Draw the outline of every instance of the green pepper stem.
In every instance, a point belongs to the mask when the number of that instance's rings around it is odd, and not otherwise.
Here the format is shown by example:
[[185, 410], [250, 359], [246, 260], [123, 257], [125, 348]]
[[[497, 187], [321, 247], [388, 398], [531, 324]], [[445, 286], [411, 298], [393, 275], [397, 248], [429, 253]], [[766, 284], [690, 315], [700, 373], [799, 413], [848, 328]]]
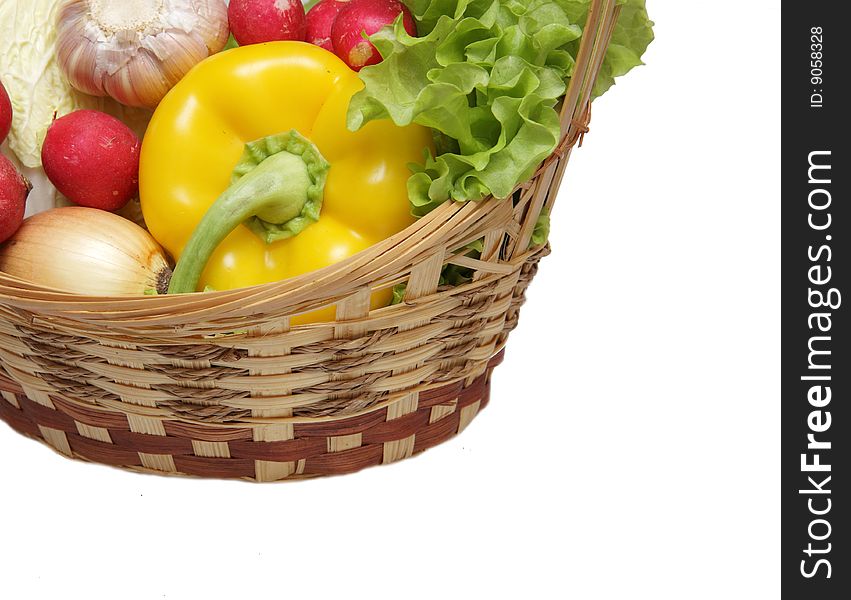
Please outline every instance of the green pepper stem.
[[232, 184], [213, 204], [199, 223], [182, 252], [173, 274], [168, 290], [169, 294], [190, 293], [196, 291], [200, 277], [215, 249], [240, 224], [253, 217], [259, 217], [273, 224], [281, 224], [298, 217], [308, 200], [308, 189], [312, 184], [307, 167], [302, 157], [283, 151], [268, 157], [252, 170]]

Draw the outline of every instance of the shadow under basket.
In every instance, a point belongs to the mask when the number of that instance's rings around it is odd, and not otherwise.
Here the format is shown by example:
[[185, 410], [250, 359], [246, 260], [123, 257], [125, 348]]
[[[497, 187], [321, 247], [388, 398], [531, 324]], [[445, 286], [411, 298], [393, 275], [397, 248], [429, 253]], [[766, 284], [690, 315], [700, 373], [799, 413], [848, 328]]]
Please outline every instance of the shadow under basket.
[[[614, 0], [593, 0], [573, 74], [562, 102], [562, 144], [509, 199], [442, 205], [406, 230], [338, 264], [282, 282], [238, 290], [185, 295], [124, 298], [88, 297], [50, 290], [0, 273], [0, 417], [19, 433], [39, 439], [65, 456], [150, 473], [271, 481], [341, 474], [410, 457], [460, 433], [488, 402], [492, 370], [501, 362], [508, 335], [516, 326], [527, 288], [549, 247], [531, 243], [540, 214], [550, 214], [572, 149], [587, 130], [592, 90], [619, 12]], [[403, 303], [371, 311], [372, 295], [405, 282]], [[448, 263], [466, 269], [471, 280], [455, 287], [441, 286], [441, 272]], [[329, 322], [295, 326], [292, 317], [325, 309], [336, 316]], [[479, 258], [468, 257], [467, 245], [479, 241], [483, 249]]]

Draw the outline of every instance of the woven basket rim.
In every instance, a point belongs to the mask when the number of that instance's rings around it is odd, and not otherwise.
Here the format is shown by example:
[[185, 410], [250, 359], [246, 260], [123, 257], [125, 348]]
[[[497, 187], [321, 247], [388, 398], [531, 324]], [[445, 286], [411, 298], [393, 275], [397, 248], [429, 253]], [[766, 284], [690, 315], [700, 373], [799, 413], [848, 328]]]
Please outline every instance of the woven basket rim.
[[43, 302], [45, 306], [79, 304], [81, 310], [100, 304], [118, 305], [125, 310], [133, 310], [139, 302], [146, 307], [163, 307], [176, 308], [181, 304], [196, 304], [199, 297], [216, 299], [222, 304], [237, 298], [241, 301], [249, 300], [253, 297], [286, 292], [328, 277], [338, 272], [351, 270], [352, 265], [362, 262], [365, 256], [373, 253], [382, 255], [392, 250], [415, 233], [434, 227], [436, 222], [445, 223], [462, 212], [465, 208], [474, 206], [484, 212], [489, 212], [491, 203], [498, 203], [503, 201], [489, 196], [481, 201], [462, 204], [449, 200], [403, 230], [355, 254], [328, 266], [279, 281], [228, 290], [214, 290], [175, 295], [127, 296], [91, 296], [61, 290], [41, 285], [0, 272], [0, 299], [13, 300], [17, 298]]

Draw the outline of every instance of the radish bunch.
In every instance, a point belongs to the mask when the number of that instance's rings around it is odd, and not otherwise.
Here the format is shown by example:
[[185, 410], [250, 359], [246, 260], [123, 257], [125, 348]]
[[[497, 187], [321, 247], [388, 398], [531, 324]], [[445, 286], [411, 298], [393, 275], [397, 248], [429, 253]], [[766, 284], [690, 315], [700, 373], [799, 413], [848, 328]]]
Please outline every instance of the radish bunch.
[[308, 41], [332, 51], [354, 70], [358, 71], [365, 66], [379, 63], [381, 59], [380, 52], [363, 36], [374, 34], [386, 25], [391, 24], [403, 14], [403, 24], [409, 35], [416, 36], [417, 32], [414, 20], [408, 8], [398, 0], [322, 0], [310, 10], [307, 16]]
[[413, 36], [417, 35], [415, 22], [408, 8], [398, 0], [321, 0], [305, 15], [303, 4], [298, 0], [231, 0], [228, 11], [230, 28], [237, 42], [242, 45], [283, 40], [307, 41], [334, 53], [355, 71], [381, 61], [380, 53], [365, 37], [394, 22], [401, 13], [406, 31]]
[[305, 11], [301, 0], [230, 0], [228, 11], [229, 26], [234, 37], [240, 45], [245, 45], [275, 41], [289, 40], [304, 41], [305, 37]]

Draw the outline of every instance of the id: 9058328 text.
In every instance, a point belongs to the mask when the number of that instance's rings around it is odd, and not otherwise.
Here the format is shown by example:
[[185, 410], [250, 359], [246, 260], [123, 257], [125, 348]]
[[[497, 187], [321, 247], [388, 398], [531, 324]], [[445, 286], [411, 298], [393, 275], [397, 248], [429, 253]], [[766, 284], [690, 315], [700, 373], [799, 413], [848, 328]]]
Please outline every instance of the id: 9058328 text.
[[812, 92], [810, 98], [810, 108], [822, 108], [824, 99], [823, 94], [824, 73], [823, 69], [824, 49], [823, 45], [824, 37], [823, 28], [820, 26], [815, 26], [810, 28], [810, 82], [812, 86]]

